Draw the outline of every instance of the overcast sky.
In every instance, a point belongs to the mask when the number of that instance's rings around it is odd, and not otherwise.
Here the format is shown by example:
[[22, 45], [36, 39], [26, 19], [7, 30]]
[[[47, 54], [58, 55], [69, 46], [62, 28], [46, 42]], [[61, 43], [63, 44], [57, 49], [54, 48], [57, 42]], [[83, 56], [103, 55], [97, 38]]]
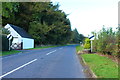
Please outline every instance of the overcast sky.
[[58, 1], [60, 5], [60, 8], [58, 8], [62, 10], [67, 14], [69, 14], [68, 18], [70, 19], [71, 23], [71, 25], [72, 29], [77, 28], [77, 29], [80, 34], [84, 34], [86, 36], [90, 35], [92, 31], [100, 31], [98, 30], [102, 29], [103, 25], [105, 25], [105, 27], [113, 27], [115, 29], [118, 25], [118, 4], [119, 0], [51, 0], [55, 5]]

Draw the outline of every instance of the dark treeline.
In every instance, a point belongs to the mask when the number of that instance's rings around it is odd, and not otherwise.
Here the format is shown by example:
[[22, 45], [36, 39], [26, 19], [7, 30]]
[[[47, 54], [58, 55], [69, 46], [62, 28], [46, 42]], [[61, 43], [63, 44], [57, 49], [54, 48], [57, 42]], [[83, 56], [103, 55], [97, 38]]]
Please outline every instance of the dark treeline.
[[35, 43], [38, 44], [44, 44], [42, 45], [52, 44], [56, 45], [57, 44], [76, 43], [82, 42], [84, 38], [84, 36], [83, 35], [78, 33], [77, 29], [76, 29], [72, 31], [71, 28], [70, 20], [67, 17], [68, 14], [66, 14], [61, 10], [59, 10], [59, 4], [53, 5], [53, 3], [51, 2], [19, 2], [21, 3], [15, 2], [5, 2], [3, 3], [2, 4], [2, 26], [5, 26], [7, 23], [15, 25], [20, 27], [27, 31], [35, 40]]

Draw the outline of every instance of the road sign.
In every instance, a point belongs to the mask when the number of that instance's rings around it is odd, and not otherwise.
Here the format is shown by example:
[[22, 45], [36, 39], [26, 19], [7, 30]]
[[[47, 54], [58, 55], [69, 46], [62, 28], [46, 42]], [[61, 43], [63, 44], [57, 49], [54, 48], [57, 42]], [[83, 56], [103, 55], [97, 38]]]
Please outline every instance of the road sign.
[[94, 40], [94, 34], [93, 36], [89, 37], [90, 40]]
[[8, 34], [10, 35], [7, 35], [7, 37], [10, 41], [12, 39], [12, 35]]

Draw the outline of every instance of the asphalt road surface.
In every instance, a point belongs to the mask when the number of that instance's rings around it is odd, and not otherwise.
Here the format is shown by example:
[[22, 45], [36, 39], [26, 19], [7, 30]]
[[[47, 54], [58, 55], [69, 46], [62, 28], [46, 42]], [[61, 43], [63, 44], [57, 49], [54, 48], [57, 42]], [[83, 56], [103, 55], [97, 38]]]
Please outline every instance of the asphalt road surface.
[[2, 75], [0, 75], [0, 79], [3, 78], [85, 78], [85, 74], [84, 74], [82, 65], [80, 63], [77, 55], [76, 54], [75, 45], [71, 45], [69, 46], [64, 46], [52, 48], [45, 49], [39, 50], [23, 50], [23, 53], [13, 54], [15, 55], [7, 56], [2, 58]]

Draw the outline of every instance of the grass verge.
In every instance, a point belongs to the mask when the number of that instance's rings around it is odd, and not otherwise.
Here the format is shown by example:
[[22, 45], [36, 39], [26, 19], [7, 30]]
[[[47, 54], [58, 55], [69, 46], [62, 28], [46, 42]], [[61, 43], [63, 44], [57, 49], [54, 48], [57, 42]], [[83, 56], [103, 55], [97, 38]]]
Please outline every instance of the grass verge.
[[81, 55], [82, 57], [90, 68], [95, 74], [98, 78], [118, 78], [118, 68], [117, 63], [114, 62], [110, 59], [106, 57], [98, 55], [99, 54], [83, 54]]
[[83, 47], [79, 45], [80, 46], [76, 46], [76, 50], [77, 52], [83, 50], [84, 48]]
[[56, 45], [54, 46], [44, 46], [33, 48], [28, 49], [26, 50], [36, 49], [40, 49], [49, 48], [62, 46], [67, 46], [65, 45]]
[[22, 51], [12, 50], [10, 51], [2, 51], [2, 55], [1, 53], [0, 56], [4, 56], [14, 54], [21, 52]]
[[42, 47], [30, 48], [31, 49], [41, 49], [48, 48], [57, 47], [59, 46], [40, 46]]

